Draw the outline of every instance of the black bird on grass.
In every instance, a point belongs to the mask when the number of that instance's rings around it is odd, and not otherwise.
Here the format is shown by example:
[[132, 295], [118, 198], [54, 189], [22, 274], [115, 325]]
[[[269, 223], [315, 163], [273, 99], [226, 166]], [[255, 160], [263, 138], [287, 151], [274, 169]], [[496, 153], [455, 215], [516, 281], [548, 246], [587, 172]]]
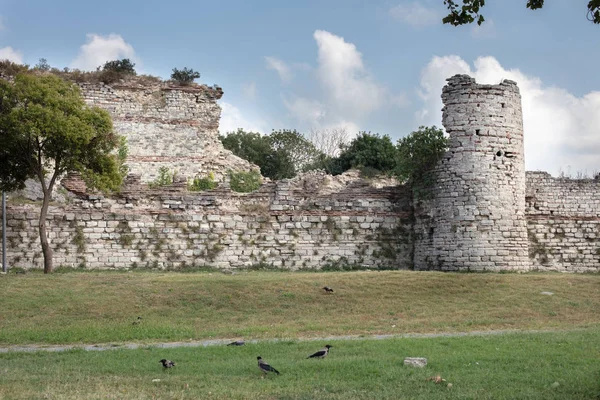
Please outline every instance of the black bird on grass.
[[327, 356], [330, 348], [333, 347], [330, 345], [326, 345], [324, 348], [316, 352], [308, 357], [306, 358], [321, 358], [321, 359]]
[[326, 293], [333, 293], [334, 291], [333, 289], [327, 286], [324, 286], [323, 289]]
[[257, 357], [258, 362], [258, 366], [261, 371], [262, 371], [266, 376], [268, 372], [273, 372], [277, 374], [278, 375], [281, 373], [264, 361], [261, 356]]
[[166, 368], [170, 368], [176, 365], [174, 362], [166, 359], [162, 359], [158, 362], [162, 363], [163, 367]]
[[245, 342], [243, 341], [235, 341], [230, 343], [226, 346], [241, 346], [245, 345]]

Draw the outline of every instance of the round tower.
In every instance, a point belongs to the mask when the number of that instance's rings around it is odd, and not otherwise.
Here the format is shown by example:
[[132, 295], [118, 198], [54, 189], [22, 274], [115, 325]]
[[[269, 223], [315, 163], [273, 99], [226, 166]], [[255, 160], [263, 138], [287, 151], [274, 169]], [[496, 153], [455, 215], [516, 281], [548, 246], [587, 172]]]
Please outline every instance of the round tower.
[[431, 195], [425, 199], [415, 199], [415, 269], [464, 270], [529, 270], [527, 230], [525, 216], [525, 174], [521, 98], [516, 82], [505, 80], [497, 85], [487, 85], [477, 84], [474, 79], [466, 75], [456, 75], [448, 79], [442, 94], [443, 106], [443, 124], [449, 136], [449, 150], [435, 169], [436, 180]]

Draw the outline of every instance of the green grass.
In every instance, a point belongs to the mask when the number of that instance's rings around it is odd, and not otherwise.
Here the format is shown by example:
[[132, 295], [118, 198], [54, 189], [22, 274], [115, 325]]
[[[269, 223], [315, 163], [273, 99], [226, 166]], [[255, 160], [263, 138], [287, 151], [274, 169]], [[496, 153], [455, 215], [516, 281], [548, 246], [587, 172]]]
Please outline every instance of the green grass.
[[[34, 274], [0, 276], [2, 303], [0, 310], [0, 346], [31, 343], [48, 344], [181, 341], [220, 338], [290, 338], [356, 334], [376, 334], [450, 332], [517, 329], [566, 329], [599, 326], [600, 276], [564, 274], [462, 274], [405, 271], [392, 272], [281, 273], [277, 272], [253, 272], [230, 275], [218, 273], [124, 273], [94, 272], [55, 274], [48, 276]], [[327, 296], [320, 288], [325, 285], [333, 287], [336, 293]], [[142, 317], [141, 324], [131, 324], [138, 316]], [[540, 295], [542, 291], [554, 292], [553, 296]]]
[[[568, 399], [598, 399], [600, 395], [600, 329], [591, 329], [560, 333], [491, 335], [487, 336], [440, 338], [333, 341], [330, 356], [324, 360], [304, 359], [326, 342], [289, 342], [248, 344], [242, 347], [217, 346], [193, 348], [118, 350], [91, 352], [79, 350], [61, 353], [45, 352], [0, 354], [0, 399], [42, 398], [61, 399], [344, 399]], [[258, 354], [282, 372], [262, 380], [255, 362]], [[428, 357], [428, 365], [422, 369], [404, 366], [403, 361], [406, 356]], [[158, 361], [162, 358], [174, 360], [178, 365], [169, 370], [163, 370]], [[438, 375], [447, 381], [439, 385], [426, 379]]]

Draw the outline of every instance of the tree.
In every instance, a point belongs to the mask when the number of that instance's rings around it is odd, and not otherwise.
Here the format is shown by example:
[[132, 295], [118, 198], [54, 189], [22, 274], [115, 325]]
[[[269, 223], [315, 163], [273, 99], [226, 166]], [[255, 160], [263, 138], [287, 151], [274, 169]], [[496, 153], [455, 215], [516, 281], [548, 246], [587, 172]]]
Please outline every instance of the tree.
[[345, 170], [352, 168], [358, 168], [364, 171], [365, 170], [373, 169], [377, 172], [389, 173], [394, 170], [396, 162], [396, 148], [388, 135], [381, 136], [365, 132], [360, 132], [358, 136], [352, 140], [348, 147], [343, 150], [339, 157], [342, 168]]
[[[475, 20], [479, 26], [485, 21], [484, 17], [480, 13], [480, 9], [485, 6], [485, 0], [462, 0], [462, 5], [460, 5], [460, 0], [443, 0], [450, 13], [442, 20], [444, 24], [450, 24], [455, 26], [473, 23]], [[590, 0], [587, 5], [587, 19], [596, 24], [600, 24], [600, 0]], [[544, 0], [527, 0], [526, 7], [532, 10], [541, 9], [544, 5]]]
[[51, 66], [50, 66], [45, 58], [40, 58], [38, 64], [37, 64], [33, 67], [38, 70], [46, 72], [51, 70]]
[[349, 134], [345, 128], [334, 128], [330, 129], [321, 129], [323, 130], [311, 129], [307, 139], [312, 143], [319, 152], [329, 157], [338, 157], [341, 151], [349, 142]]
[[397, 145], [397, 159], [395, 173], [396, 177], [402, 182], [408, 182], [413, 188], [414, 192], [418, 195], [420, 194], [431, 185], [431, 177], [430, 172], [437, 164], [448, 148], [448, 140], [444, 135], [443, 131], [435, 126], [429, 127], [422, 126], [416, 131], [412, 132], [408, 135], [398, 140]]
[[104, 71], [109, 71], [121, 74], [128, 75], [136, 75], [135, 67], [135, 63], [133, 63], [128, 59], [117, 60], [109, 61], [105, 63], [102, 69]]
[[306, 165], [317, 159], [318, 153], [312, 144], [301, 134], [295, 130], [286, 130], [272, 131], [271, 135], [264, 135], [254, 132], [246, 132], [241, 128], [236, 132], [231, 132], [220, 138], [225, 148], [231, 151], [237, 156], [255, 164], [260, 167], [262, 175], [274, 180], [292, 178]]
[[293, 167], [293, 175], [294, 175], [308, 165], [316, 161], [320, 153], [313, 144], [300, 133], [295, 130], [281, 130], [277, 131], [273, 130], [269, 137], [272, 149], [278, 152], [285, 152]]
[[19, 74], [11, 81], [0, 79], [0, 190], [11, 191], [23, 187], [27, 178], [37, 179], [41, 184], [43, 196], [38, 227], [44, 260], [44, 273], [51, 273], [53, 268], [53, 251], [48, 242], [46, 231], [46, 219], [53, 188], [58, 178], [67, 171], [79, 171], [89, 187], [104, 190], [118, 190], [123, 180], [117, 155], [112, 153], [120, 144], [119, 136], [113, 133], [111, 117], [105, 110], [88, 107], [82, 99], [78, 87], [52, 75]]
[[171, 76], [171, 79], [183, 85], [188, 85], [192, 83], [195, 79], [200, 78], [200, 73], [186, 67], [181, 70], [177, 69], [178, 68], [173, 68]]

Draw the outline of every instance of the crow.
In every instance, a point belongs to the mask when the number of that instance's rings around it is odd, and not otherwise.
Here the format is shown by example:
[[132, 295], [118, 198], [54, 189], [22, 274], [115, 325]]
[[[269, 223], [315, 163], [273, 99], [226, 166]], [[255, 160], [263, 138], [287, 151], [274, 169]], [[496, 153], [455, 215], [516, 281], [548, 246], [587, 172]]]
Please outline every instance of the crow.
[[174, 362], [166, 359], [162, 359], [158, 362], [162, 363], [163, 367], [166, 368], [170, 368], [176, 365]]
[[323, 290], [327, 293], [333, 293], [334, 291], [333, 289], [327, 286], [323, 287]]
[[329, 345], [326, 345], [324, 348], [316, 352], [308, 357], [307, 358], [324, 358], [328, 355], [329, 349], [333, 346]]
[[261, 356], [257, 357], [258, 362], [258, 366], [261, 371], [266, 375], [269, 372], [273, 372], [277, 374], [278, 375], [281, 373], [264, 361], [263, 360]]
[[245, 345], [245, 342], [243, 341], [235, 341], [230, 343], [226, 346], [241, 346]]

